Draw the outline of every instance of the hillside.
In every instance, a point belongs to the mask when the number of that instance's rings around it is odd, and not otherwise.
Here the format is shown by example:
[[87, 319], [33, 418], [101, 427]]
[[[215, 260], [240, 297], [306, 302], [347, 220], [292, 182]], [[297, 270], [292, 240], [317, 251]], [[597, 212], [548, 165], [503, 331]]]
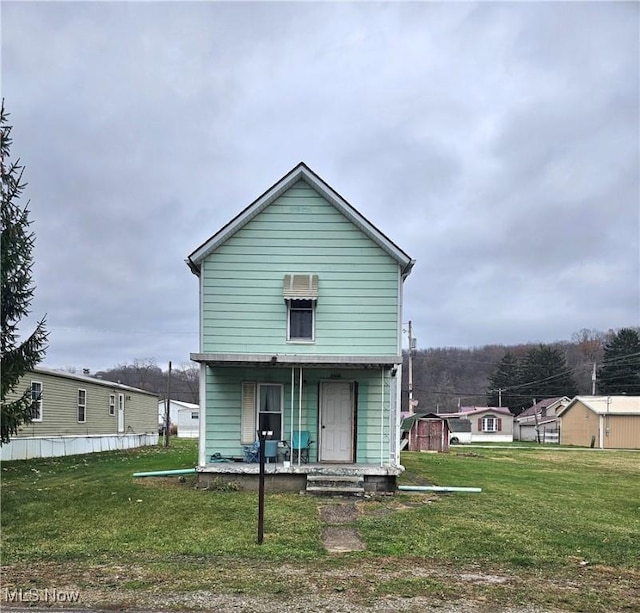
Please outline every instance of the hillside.
[[[495, 367], [506, 353], [510, 352], [517, 357], [522, 357], [530, 350], [540, 344], [531, 343], [516, 345], [490, 345], [474, 348], [435, 348], [413, 351], [413, 397], [419, 402], [418, 408], [422, 410], [445, 412], [455, 411], [459, 405], [466, 406], [472, 405], [487, 406], [487, 390], [489, 378]], [[547, 344], [563, 354], [581, 394], [591, 394], [591, 375], [594, 361], [601, 364], [604, 346], [610, 333], [587, 330], [583, 330], [573, 335], [572, 341], [563, 341]], [[402, 408], [407, 411], [408, 403], [408, 375], [409, 365], [408, 355], [405, 351], [403, 369], [402, 394]]]

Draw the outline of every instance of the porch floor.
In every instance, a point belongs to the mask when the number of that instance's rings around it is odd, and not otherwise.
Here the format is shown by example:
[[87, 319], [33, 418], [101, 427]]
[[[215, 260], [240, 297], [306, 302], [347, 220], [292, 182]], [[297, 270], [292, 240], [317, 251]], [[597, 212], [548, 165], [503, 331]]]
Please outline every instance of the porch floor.
[[[346, 464], [338, 463], [334, 464], [320, 463], [294, 463], [287, 467], [281, 462], [265, 463], [265, 475], [313, 475], [342, 476], [389, 476], [396, 477], [405, 471], [403, 466], [382, 466], [375, 464]], [[209, 463], [204, 466], [196, 467], [196, 472], [206, 474], [248, 475], [259, 475], [259, 463], [231, 462], [220, 462], [218, 463]]]

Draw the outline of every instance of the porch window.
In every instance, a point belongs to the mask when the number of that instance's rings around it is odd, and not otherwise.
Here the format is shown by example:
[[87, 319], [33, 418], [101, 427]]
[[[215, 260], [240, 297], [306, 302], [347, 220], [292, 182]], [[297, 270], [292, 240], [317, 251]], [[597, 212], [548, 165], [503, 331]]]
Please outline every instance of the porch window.
[[258, 387], [258, 431], [273, 431], [272, 440], [280, 440], [282, 431], [282, 399], [283, 389], [282, 385], [266, 384], [259, 384]]
[[501, 431], [501, 419], [493, 416], [488, 416], [478, 420], [478, 429], [483, 432], [497, 432]]

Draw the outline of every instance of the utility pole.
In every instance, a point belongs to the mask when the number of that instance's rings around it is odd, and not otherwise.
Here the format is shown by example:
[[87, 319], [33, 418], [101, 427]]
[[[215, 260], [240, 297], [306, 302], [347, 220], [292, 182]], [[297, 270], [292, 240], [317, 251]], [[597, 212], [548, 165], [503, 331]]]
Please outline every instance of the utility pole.
[[596, 390], [596, 376], [597, 378], [596, 371], [596, 363], [594, 360], [591, 381], [592, 379], [592, 395], [595, 396]]
[[165, 430], [164, 447], [169, 447], [170, 415], [170, 409], [171, 387], [171, 380], [172, 362], [169, 360], [168, 369], [167, 396], [165, 404], [165, 418], [164, 422], [165, 426]]
[[410, 320], [408, 323], [409, 353], [408, 358], [408, 377], [409, 403], [408, 401], [409, 409], [409, 415], [414, 415], [413, 385], [413, 368], [412, 357], [414, 346], [414, 342], [412, 328], [412, 323]]
[[503, 389], [501, 388], [498, 389], [499, 395], [499, 407], [502, 407], [502, 393]]

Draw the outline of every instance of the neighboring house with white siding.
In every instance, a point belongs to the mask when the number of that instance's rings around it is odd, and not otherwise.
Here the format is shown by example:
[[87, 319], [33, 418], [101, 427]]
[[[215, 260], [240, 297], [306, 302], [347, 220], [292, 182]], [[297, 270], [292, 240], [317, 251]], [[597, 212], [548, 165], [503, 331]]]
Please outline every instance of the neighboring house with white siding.
[[[179, 422], [180, 411], [186, 409], [199, 410], [199, 404], [189, 403], [184, 401], [172, 399], [169, 404], [169, 417], [171, 426], [178, 426]], [[162, 429], [164, 425], [165, 419], [166, 398], [158, 402], [158, 426]]]
[[19, 397], [26, 390], [30, 390], [34, 404], [34, 418], [31, 423], [23, 425], [9, 443], [0, 447], [0, 457], [3, 461], [36, 457], [49, 457], [135, 447], [157, 443], [157, 395], [140, 389], [87, 376], [38, 367], [24, 374], [8, 399]]
[[194, 406], [181, 408], [178, 412], [177, 429], [177, 436], [180, 438], [198, 438], [199, 434], [199, 405], [192, 405]]
[[570, 399], [567, 396], [544, 399], [539, 401], [515, 417], [514, 422], [514, 440], [527, 441], [535, 441], [541, 443], [559, 443], [559, 421], [557, 417], [558, 412], [570, 403]]
[[468, 407], [460, 407], [458, 412], [445, 414], [449, 418], [455, 418], [468, 419], [471, 424], [471, 443], [484, 442], [513, 442], [513, 421], [514, 417], [508, 408], [502, 407], [480, 407], [470, 406]]
[[277, 441], [292, 441], [294, 431], [308, 431], [313, 442], [309, 452], [310, 465], [325, 467], [355, 465], [393, 484], [400, 471], [399, 434], [403, 284], [415, 261], [368, 221], [304, 163], [300, 163], [190, 255], [187, 262], [200, 283], [200, 349], [190, 357], [201, 364], [199, 473], [230, 469], [211, 460], [217, 456], [240, 458], [244, 446], [254, 443], [258, 431], [271, 431]]

